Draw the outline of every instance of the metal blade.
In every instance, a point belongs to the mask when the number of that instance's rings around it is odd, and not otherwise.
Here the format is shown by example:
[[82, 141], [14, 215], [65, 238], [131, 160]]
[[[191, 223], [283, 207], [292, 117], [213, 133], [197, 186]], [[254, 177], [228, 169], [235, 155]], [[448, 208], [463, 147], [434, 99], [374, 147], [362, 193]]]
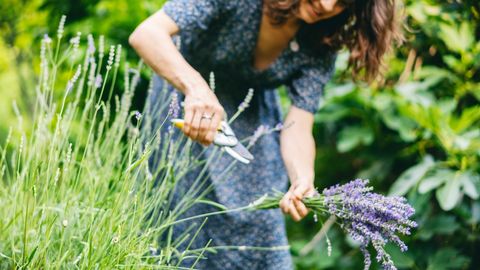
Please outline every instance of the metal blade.
[[250, 162], [251, 161], [243, 157], [238, 153], [230, 147], [224, 147], [225, 151], [229, 154], [234, 158], [239, 161], [245, 164], [249, 164]]
[[249, 152], [247, 148], [240, 143], [239, 143], [232, 147], [230, 147], [232, 151], [233, 151], [244, 159], [245, 159], [250, 161], [254, 159], [253, 155]]

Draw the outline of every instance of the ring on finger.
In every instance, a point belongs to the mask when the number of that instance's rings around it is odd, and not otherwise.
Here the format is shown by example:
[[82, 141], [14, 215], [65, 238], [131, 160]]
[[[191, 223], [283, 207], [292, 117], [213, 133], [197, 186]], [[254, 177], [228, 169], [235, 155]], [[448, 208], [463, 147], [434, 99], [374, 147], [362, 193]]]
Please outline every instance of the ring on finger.
[[214, 114], [210, 115], [208, 115], [205, 113], [203, 114], [202, 115], [201, 119], [206, 119], [211, 120], [213, 118]]

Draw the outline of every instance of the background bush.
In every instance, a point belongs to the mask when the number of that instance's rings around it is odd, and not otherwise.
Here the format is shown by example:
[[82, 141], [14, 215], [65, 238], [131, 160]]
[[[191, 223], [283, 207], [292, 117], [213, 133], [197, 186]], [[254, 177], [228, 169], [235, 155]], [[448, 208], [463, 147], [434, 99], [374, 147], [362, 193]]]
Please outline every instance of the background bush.
[[[354, 84], [345, 68], [345, 55], [339, 58], [336, 77], [327, 88], [321, 109], [316, 115], [315, 137], [317, 142], [316, 182], [320, 188], [357, 177], [370, 178], [377, 191], [406, 195], [417, 211], [418, 230], [406, 240], [411, 250], [404, 254], [391, 250], [397, 266], [402, 269], [478, 269], [480, 265], [478, 256], [480, 209], [479, 195], [480, 189], [480, 73], [480, 3], [476, 1], [407, 0], [405, 4], [408, 29], [408, 42], [397, 49], [388, 61], [389, 72], [384, 80], [374, 85]], [[95, 35], [105, 34], [107, 44], [123, 44], [127, 52], [127, 58], [136, 62], [137, 56], [127, 46], [127, 36], [140, 21], [160, 8], [163, 1], [135, 1], [91, 0], [75, 1], [45, 0], [24, 1], [2, 0], [0, 7], [0, 111], [2, 116], [0, 124], [0, 138], [5, 138], [9, 127], [18, 125], [11, 105], [14, 98], [24, 111], [28, 112], [32, 101], [37, 63], [34, 57], [39, 51], [38, 42], [45, 33], [54, 31], [61, 14], [68, 14], [68, 36], [73, 37], [78, 31]], [[308, 218], [300, 224], [289, 222], [289, 234], [296, 263], [299, 269], [362, 269], [362, 255], [351, 241], [333, 227], [327, 232], [333, 244], [332, 255], [328, 258], [324, 239], [314, 243], [311, 250], [304, 247], [315, 235], [322, 225]], [[142, 107], [144, 95], [140, 93], [133, 106]], [[284, 105], [289, 106], [284, 96]]]

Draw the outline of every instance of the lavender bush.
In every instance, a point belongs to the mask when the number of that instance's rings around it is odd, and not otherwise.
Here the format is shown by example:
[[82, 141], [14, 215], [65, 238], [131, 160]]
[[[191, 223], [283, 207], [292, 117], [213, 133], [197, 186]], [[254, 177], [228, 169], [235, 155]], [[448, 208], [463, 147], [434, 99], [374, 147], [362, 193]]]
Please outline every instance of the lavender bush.
[[[377, 253], [376, 259], [383, 267], [383, 269], [396, 269], [390, 255], [385, 250], [385, 245], [389, 242], [396, 243], [404, 253], [408, 248], [400, 238], [398, 234], [409, 235], [412, 229], [418, 225], [410, 219], [415, 212], [414, 208], [408, 204], [405, 198], [397, 196], [388, 197], [372, 192], [373, 188], [368, 186], [369, 180], [358, 179], [343, 185], [337, 185], [323, 190], [323, 192], [307, 198], [302, 199], [306, 206], [313, 211], [315, 215], [332, 216], [336, 217], [340, 226], [347, 234], [360, 243], [360, 248], [364, 256], [365, 269], [369, 269], [371, 264], [371, 257], [367, 249], [371, 244]], [[279, 202], [284, 194], [280, 192], [276, 192], [273, 196], [266, 196], [261, 198], [250, 206], [252, 210], [279, 208]]]

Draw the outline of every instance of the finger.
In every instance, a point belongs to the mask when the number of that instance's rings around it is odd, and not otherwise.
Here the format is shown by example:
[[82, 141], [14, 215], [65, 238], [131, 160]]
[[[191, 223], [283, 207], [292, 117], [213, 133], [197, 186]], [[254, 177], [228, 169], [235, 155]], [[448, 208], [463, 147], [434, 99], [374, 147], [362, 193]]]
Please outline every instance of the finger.
[[195, 110], [193, 119], [191, 125], [190, 138], [194, 140], [198, 140], [197, 139], [199, 132], [200, 125], [201, 119], [203, 112], [199, 110]]
[[279, 205], [281, 209], [284, 214], [288, 214], [289, 204], [290, 200], [290, 194], [288, 191], [281, 200], [279, 204]]
[[306, 185], [298, 185], [293, 192], [294, 197], [299, 200], [303, 199], [304, 195], [306, 194], [309, 189], [310, 188]]
[[288, 209], [288, 212], [295, 221], [300, 221], [301, 219], [301, 217], [299, 213], [298, 213], [294, 204], [292, 201], [290, 201]]
[[[206, 142], [206, 137], [210, 127], [211, 119], [201, 117], [198, 136], [197, 139], [197, 140], [203, 144], [207, 143]], [[210, 112], [203, 112], [201, 116], [206, 115], [208, 116], [213, 114]]]
[[218, 131], [217, 130], [220, 125], [222, 118], [221, 114], [219, 112], [215, 112], [215, 113], [211, 121], [210, 120], [211, 123], [207, 132], [205, 139], [205, 143], [210, 144], [212, 143]]
[[195, 111], [191, 108], [186, 108], [185, 110], [184, 123], [183, 130], [182, 130], [185, 134], [185, 135], [189, 136], [191, 131], [191, 124], [193, 120], [194, 112]]
[[309, 211], [305, 205], [304, 204], [304, 203], [298, 200], [293, 200], [293, 202], [297, 211], [301, 217], [302, 218], [303, 218], [307, 215]]

